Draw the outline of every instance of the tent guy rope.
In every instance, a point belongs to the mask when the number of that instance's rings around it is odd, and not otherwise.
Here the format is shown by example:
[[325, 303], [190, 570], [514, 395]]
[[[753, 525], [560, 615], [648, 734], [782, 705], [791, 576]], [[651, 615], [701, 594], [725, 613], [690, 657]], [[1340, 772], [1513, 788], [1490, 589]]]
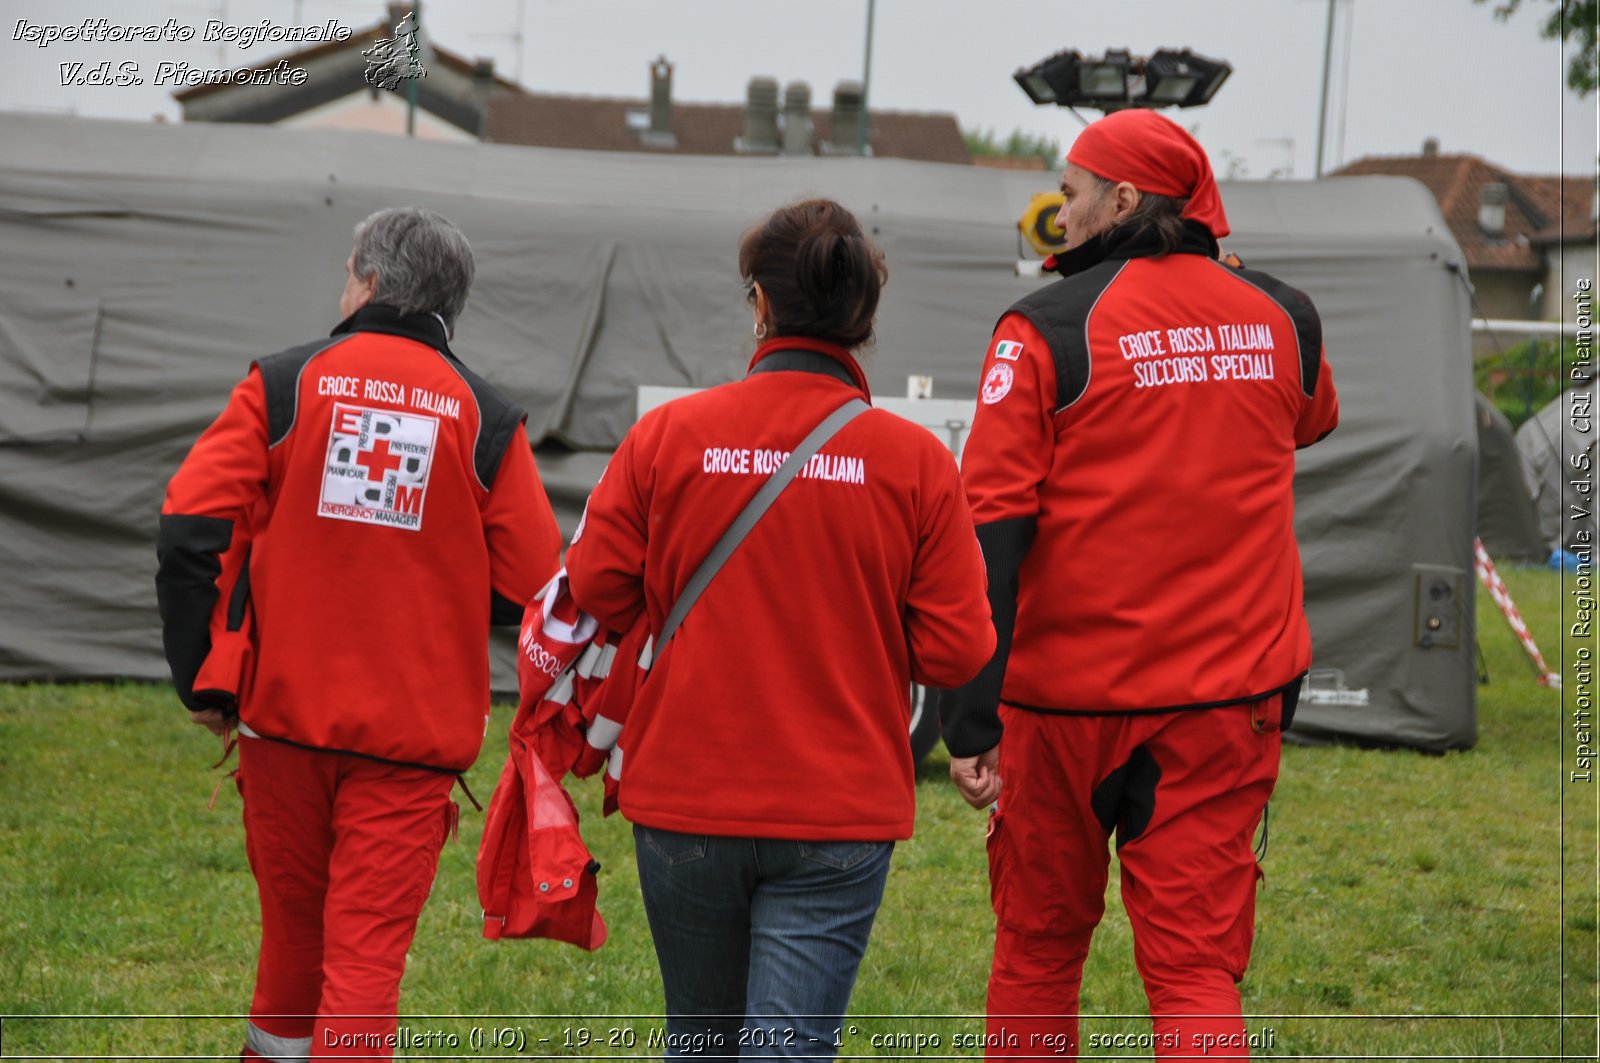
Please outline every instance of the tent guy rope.
[[1481, 540], [1475, 537], [1474, 544], [1476, 574], [1500, 609], [1512, 631], [1516, 634], [1538, 675], [1538, 683], [1555, 689], [1561, 689], [1561, 677], [1549, 669], [1508, 591], [1498, 574]]

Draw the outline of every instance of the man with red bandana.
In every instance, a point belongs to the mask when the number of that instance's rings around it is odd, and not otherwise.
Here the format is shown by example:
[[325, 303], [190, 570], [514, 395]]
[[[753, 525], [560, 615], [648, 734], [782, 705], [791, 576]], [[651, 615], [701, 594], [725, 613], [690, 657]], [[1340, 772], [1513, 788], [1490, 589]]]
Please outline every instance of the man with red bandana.
[[1251, 842], [1278, 774], [1281, 730], [1287, 726], [1312, 655], [1293, 520], [1294, 451], [1326, 436], [1337, 425], [1337, 401], [1315, 310], [1304, 295], [1267, 275], [1220, 264], [1217, 240], [1230, 232], [1208, 158], [1182, 128], [1148, 110], [1113, 113], [1083, 130], [1069, 152], [1062, 182], [1060, 280], [1017, 302], [999, 320], [982, 372], [978, 410], [963, 459], [963, 478], [985, 555], [998, 650], [978, 679], [941, 699], [941, 714], [953, 780], [974, 807], [996, 804], [987, 838], [997, 938], [987, 1001], [990, 1056], [1075, 1057], [1082, 966], [1104, 907], [1110, 839], [1115, 836], [1137, 964], [1150, 1001], [1157, 1058], [1248, 1053], [1238, 991], [1251, 951], [1257, 866]]

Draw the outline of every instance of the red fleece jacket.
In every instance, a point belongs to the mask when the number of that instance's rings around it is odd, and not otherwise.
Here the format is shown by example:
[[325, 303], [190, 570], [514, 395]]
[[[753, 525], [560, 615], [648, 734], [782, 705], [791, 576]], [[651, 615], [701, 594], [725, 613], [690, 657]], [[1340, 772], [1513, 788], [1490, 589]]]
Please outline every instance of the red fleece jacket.
[[[910, 837], [914, 816], [913, 770], [908, 741], [910, 682], [953, 686], [970, 679], [994, 652], [983, 563], [953, 458], [931, 433], [890, 413], [872, 409], [844, 427], [786, 489], [698, 600], [644, 682], [621, 742], [627, 753], [619, 797], [624, 815], [649, 827], [687, 832], [800, 839], [890, 840]], [[748, 378], [664, 405], [646, 415], [627, 436], [593, 495], [566, 562], [578, 605], [608, 627], [623, 630], [642, 609], [656, 632], [703, 557], [788, 452], [833, 409], [867, 386], [860, 368], [848, 352], [813, 341], [776, 340], [757, 350]], [[794, 346], [821, 353], [844, 369], [853, 384], [818, 371], [762, 371], [761, 362]]]

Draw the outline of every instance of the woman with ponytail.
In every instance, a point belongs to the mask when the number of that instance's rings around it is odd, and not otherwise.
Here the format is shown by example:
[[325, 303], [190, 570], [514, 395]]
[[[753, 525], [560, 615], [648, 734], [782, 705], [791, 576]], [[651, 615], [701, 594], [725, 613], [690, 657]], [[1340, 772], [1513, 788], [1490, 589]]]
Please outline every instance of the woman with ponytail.
[[[994, 651], [982, 561], [953, 458], [930, 432], [887, 412], [867, 409], [824, 443], [731, 555], [652, 663], [622, 735], [621, 810], [634, 825], [641, 888], [663, 978], [668, 1022], [667, 1054], [831, 1058], [887, 875], [893, 844], [913, 832], [914, 778], [908, 739], [910, 683], [949, 687], [971, 679]], [[758, 345], [743, 379], [658, 407], [633, 426], [593, 494], [566, 563], [577, 603], [607, 627], [623, 631], [643, 611], [657, 636], [695, 571], [730, 524], [801, 440], [842, 404], [871, 397], [856, 351], [869, 343], [886, 267], [849, 210], [816, 198], [780, 208], [744, 236], [738, 252]]]

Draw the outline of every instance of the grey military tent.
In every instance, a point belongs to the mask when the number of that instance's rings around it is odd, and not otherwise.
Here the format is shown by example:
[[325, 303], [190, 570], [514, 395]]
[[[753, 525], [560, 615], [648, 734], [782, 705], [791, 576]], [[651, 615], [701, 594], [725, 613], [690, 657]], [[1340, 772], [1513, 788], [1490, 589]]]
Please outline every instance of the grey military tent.
[[1478, 425], [1479, 464], [1476, 513], [1478, 535], [1493, 560], [1542, 563], [1548, 558], [1550, 550], [1541, 531], [1539, 512], [1530, 491], [1524, 468], [1524, 460], [1508, 417], [1481, 392], [1475, 396]]
[[[152, 581], [154, 533], [164, 482], [254, 358], [324, 334], [333, 324], [353, 225], [377, 207], [418, 202], [455, 219], [475, 246], [479, 277], [454, 345], [465, 360], [529, 409], [528, 434], [569, 533], [585, 495], [633, 418], [637, 385], [709, 386], [739, 376], [752, 347], [734, 251], [741, 231], [775, 205], [805, 194], [830, 194], [858, 212], [887, 253], [890, 273], [868, 366], [876, 391], [897, 394], [910, 374], [932, 375], [937, 396], [971, 399], [991, 326], [1004, 308], [1041, 281], [1016, 276], [1016, 217], [1053, 176], [886, 159], [693, 157], [433, 143], [370, 135], [219, 125], [167, 126], [0, 114], [0, 475], [0, 679], [164, 678]], [[1319, 307], [1344, 413], [1339, 431], [1299, 457], [1297, 514], [1317, 657], [1295, 732], [1306, 741], [1342, 740], [1445, 749], [1474, 743], [1472, 526], [1475, 438], [1466, 301], [1457, 250], [1424, 187], [1401, 178], [1225, 184], [1232, 252], [1308, 292]], [[493, 656], [497, 689], [510, 689], [510, 642], [500, 641]]]
[[1590, 558], [1596, 538], [1596, 508], [1592, 498], [1576, 494], [1571, 483], [1582, 478], [1577, 473], [1592, 470], [1599, 459], [1593, 430], [1595, 389], [1591, 382], [1571, 388], [1545, 406], [1516, 431], [1516, 444], [1523, 461], [1523, 470], [1537, 509], [1538, 528], [1547, 548], [1562, 548]]

